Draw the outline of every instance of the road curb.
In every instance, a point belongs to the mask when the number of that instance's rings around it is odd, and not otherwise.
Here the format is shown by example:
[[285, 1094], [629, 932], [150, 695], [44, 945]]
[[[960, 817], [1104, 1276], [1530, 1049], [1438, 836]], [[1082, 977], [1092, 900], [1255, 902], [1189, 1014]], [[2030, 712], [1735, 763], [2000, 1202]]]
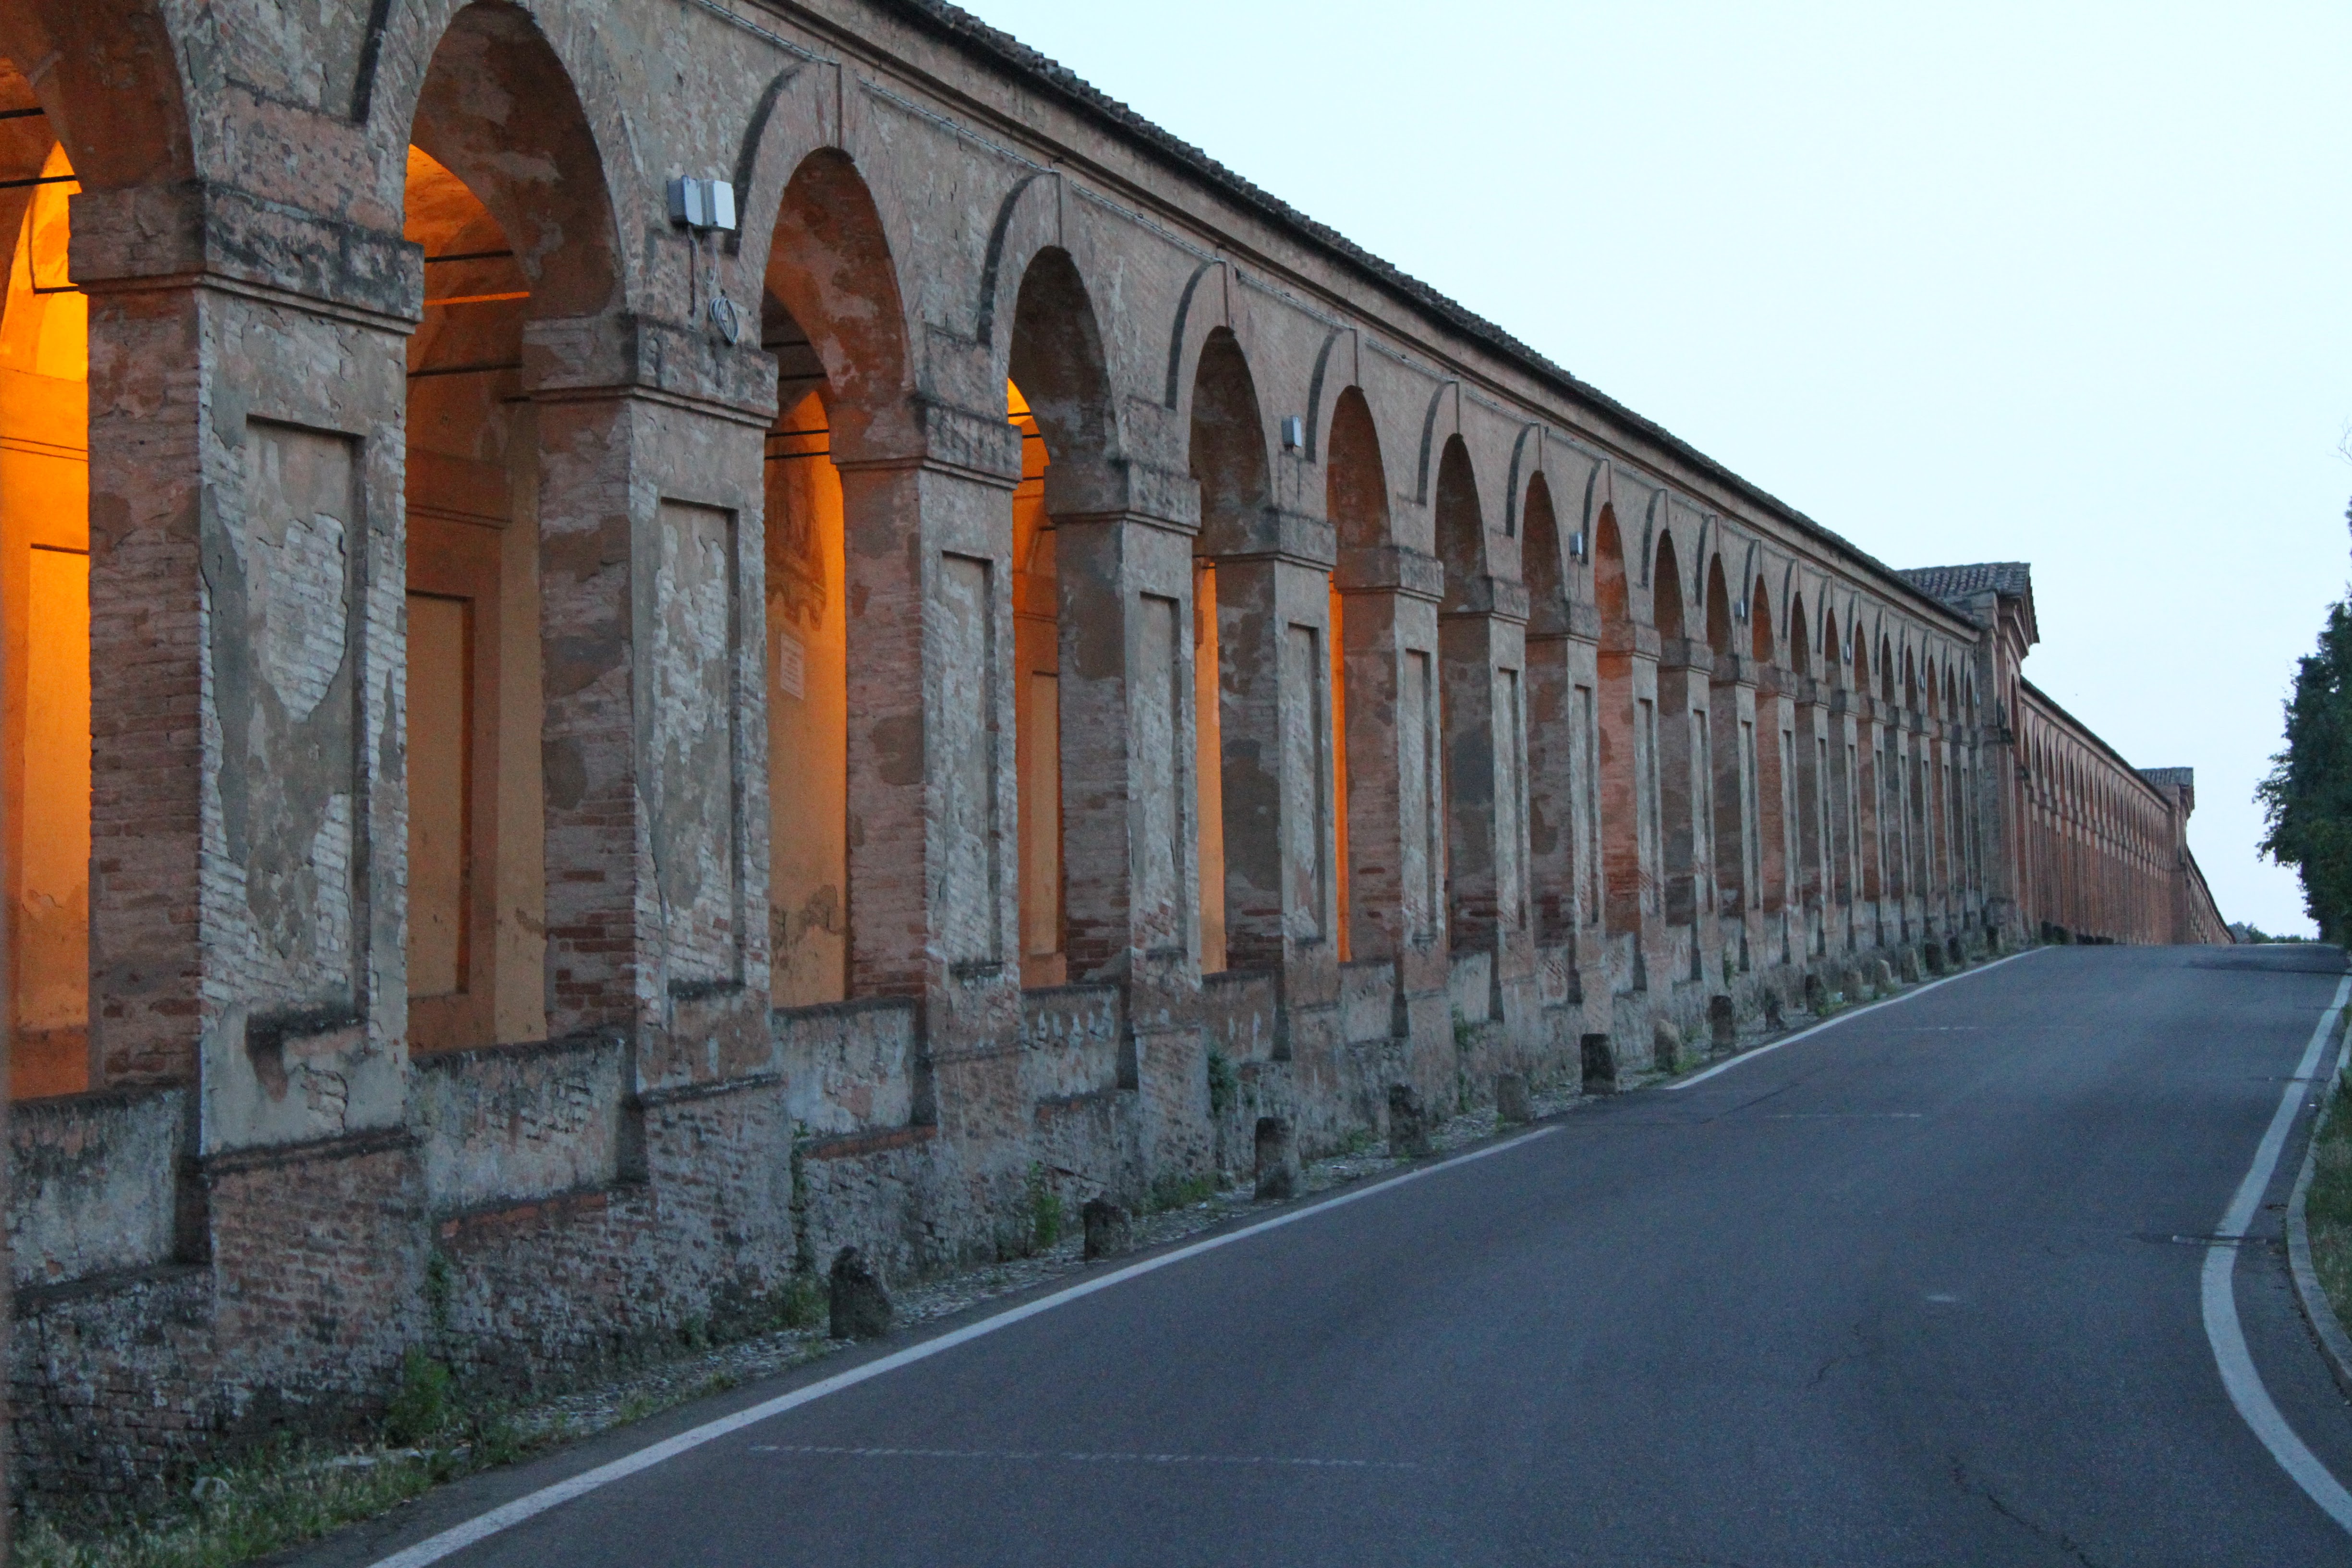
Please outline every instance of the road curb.
[[[2352, 1399], [2352, 1336], [2347, 1334], [2317, 1279], [2312, 1258], [2306, 1219], [2307, 1194], [2315, 1176], [2317, 1144], [2335, 1103], [2332, 1091], [2324, 1098], [2308, 1136], [2305, 1153], [2286, 1208], [2286, 1230], [2288, 1258], [2298, 1305], [2319, 1342], [2339, 1391]], [[2340, 1031], [2332, 1068], [2318, 1077], [2330, 1091], [2342, 1080], [2346, 1061]]]

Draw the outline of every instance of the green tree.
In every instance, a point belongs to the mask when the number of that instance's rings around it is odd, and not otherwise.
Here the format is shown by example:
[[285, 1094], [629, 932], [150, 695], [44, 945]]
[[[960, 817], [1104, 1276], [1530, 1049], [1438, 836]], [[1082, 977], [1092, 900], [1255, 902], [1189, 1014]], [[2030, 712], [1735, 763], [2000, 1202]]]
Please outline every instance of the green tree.
[[2260, 848], [2275, 861], [2297, 868], [2310, 914], [2326, 942], [2343, 942], [2352, 935], [2352, 609], [2342, 600], [2331, 605], [2315, 652], [2300, 658], [2292, 694], [2285, 703], [2285, 748], [2273, 758], [2273, 772], [2256, 787], [2268, 828]]

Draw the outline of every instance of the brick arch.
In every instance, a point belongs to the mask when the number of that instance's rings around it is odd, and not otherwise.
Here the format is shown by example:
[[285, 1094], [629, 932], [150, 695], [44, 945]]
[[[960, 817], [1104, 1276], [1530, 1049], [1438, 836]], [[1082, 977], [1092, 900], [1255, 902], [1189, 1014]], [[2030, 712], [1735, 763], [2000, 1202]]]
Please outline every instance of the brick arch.
[[1779, 642], [1775, 636], [1769, 595], [1760, 573], [1754, 578], [1749, 601], [1750, 655], [1760, 664], [1773, 663], [1778, 657]]
[[1661, 637], [1683, 637], [1686, 636], [1684, 596], [1679, 563], [1671, 530], [1659, 530], [1651, 573], [1653, 623]]
[[1731, 653], [1735, 618], [1720, 552], [1714, 552], [1708, 556], [1705, 601], [1706, 639], [1711, 651], [1719, 654]]
[[1521, 550], [1524, 578], [1529, 597], [1529, 632], [1536, 634], [1558, 633], [1568, 630], [1573, 574], [1562, 545], [1550, 486], [1540, 470], [1530, 477], [1522, 500], [1523, 533]]
[[805, 334], [824, 372], [835, 460], [911, 452], [920, 446], [920, 429], [908, 395], [912, 389], [905, 312], [896, 260], [874, 197], [860, 171], [843, 152], [826, 147], [808, 153], [787, 184], [774, 220], [774, 237], [764, 256], [764, 294], [785, 310]]
[[[1106, 268], [1097, 251], [1093, 229], [1073, 211], [1058, 174], [1037, 173], [1020, 179], [1001, 199], [987, 243], [972, 311], [972, 339], [988, 355], [989, 387], [992, 394], [1007, 377], [1028, 386], [1012, 365], [1018, 340], [1038, 325], [1036, 291], [1041, 279], [1051, 279], [1060, 303], [1054, 308], [1075, 321], [1083, 318], [1085, 334], [1092, 345], [1086, 355], [1099, 366], [1101, 410], [1097, 439], [1105, 452], [1126, 450], [1118, 399], [1110, 391], [1109, 345], [1095, 304]], [[883, 226], [895, 238], [896, 232], [886, 211]]]
[[1121, 451], [1114, 397], [1099, 321], [1083, 275], [1068, 251], [1056, 247], [1036, 249], [1026, 261], [1012, 307], [1003, 361], [1005, 379], [1018, 384], [1045, 439], [1048, 457], [1056, 465], [1101, 465], [1115, 460]]
[[1801, 590], [1792, 592], [1782, 640], [1787, 651], [1788, 667], [1796, 674], [1811, 675], [1813, 637]]
[[[1622, 538], [1613, 504], [1605, 500], [1591, 513], [1593, 591], [1604, 649], [1622, 650], [1633, 646], [1631, 593]], [[1605, 468], [1596, 479], [1596, 486], [1605, 480]]]
[[396, 145], [413, 142], [461, 180], [498, 221], [530, 289], [530, 314], [543, 319], [593, 317], [625, 304], [624, 268], [604, 151], [572, 70], [530, 12], [502, 0], [476, 0], [448, 18], [410, 89], [390, 94], [383, 110], [406, 128]]
[[1244, 549], [1259, 520], [1272, 505], [1272, 464], [1261, 404], [1247, 359], [1235, 334], [1223, 329], [1206, 336], [1184, 401], [1189, 416], [1192, 476], [1201, 488], [1202, 529], [1197, 547], [1198, 552], [1213, 556]]
[[185, 67], [156, 0], [6, 0], [0, 4], [0, 53], [15, 63], [33, 65], [30, 84], [86, 192], [185, 181], [198, 172], [197, 130], [186, 111]]
[[1354, 574], [1349, 566], [1349, 552], [1381, 548], [1392, 542], [1387, 472], [1377, 424], [1362, 389], [1350, 384], [1333, 399], [1322, 442], [1326, 512], [1337, 533], [1343, 587]]
[[1232, 268], [1222, 258], [1198, 263], [1180, 293], [1176, 312], [1171, 323], [1163, 405], [1175, 416], [1175, 428], [1189, 429], [1194, 421], [1193, 401], [1201, 386], [1203, 365], [1213, 340], [1229, 339], [1245, 366], [1250, 359], [1248, 323], [1231, 310]]
[[1547, 429], [1538, 422], [1523, 426], [1514, 440], [1503, 500], [1503, 531], [1507, 537], [1520, 537], [1528, 489], [1543, 473], [1549, 437]]
[[1445, 570], [1445, 604], [1450, 609], [1468, 604], [1475, 579], [1491, 572], [1486, 528], [1475, 470], [1464, 437], [1457, 434], [1447, 438], [1438, 461], [1433, 503], [1437, 551]]
[[[740, 227], [729, 245], [745, 276], [763, 277], [773, 264], [772, 247], [788, 193], [814, 158], [825, 153], [847, 163], [856, 173], [870, 220], [888, 254], [902, 261], [919, 253], [904, 195], [883, 174], [884, 160], [868, 157], [856, 94], [839, 94], [837, 77], [826, 63], [796, 61], [781, 68], [749, 111], [734, 165]], [[1001, 201], [992, 231], [1003, 244], [995, 285], [974, 310], [992, 312], [992, 325], [1009, 321], [1013, 300], [1034, 250], [1058, 240], [1034, 222], [1015, 221], [1038, 205], [1022, 181]], [[902, 316], [900, 332], [911, 342], [919, 328]], [[1002, 381], [1002, 332], [997, 332], [997, 381]]]

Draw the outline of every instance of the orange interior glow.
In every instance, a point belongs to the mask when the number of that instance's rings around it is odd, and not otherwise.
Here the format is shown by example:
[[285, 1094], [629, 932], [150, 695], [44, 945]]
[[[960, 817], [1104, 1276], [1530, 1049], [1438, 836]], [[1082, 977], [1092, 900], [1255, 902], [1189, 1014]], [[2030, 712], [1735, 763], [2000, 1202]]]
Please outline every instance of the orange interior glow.
[[[90, 849], [90, 739], [86, 297], [67, 281], [68, 201], [79, 186], [69, 182], [35, 186], [14, 247], [0, 327], [0, 626], [5, 627], [5, 694], [0, 694], [0, 757], [5, 767], [12, 1093], [18, 1097], [73, 1092], [88, 1087], [89, 863]], [[53, 149], [41, 170], [46, 177], [71, 174], [63, 149]]]
[[846, 608], [843, 489], [830, 456], [827, 411], [819, 395], [812, 392], [783, 416], [770, 440], [767, 467], [767, 615], [770, 658], [771, 881], [773, 994], [779, 1007], [842, 1001], [848, 995]]

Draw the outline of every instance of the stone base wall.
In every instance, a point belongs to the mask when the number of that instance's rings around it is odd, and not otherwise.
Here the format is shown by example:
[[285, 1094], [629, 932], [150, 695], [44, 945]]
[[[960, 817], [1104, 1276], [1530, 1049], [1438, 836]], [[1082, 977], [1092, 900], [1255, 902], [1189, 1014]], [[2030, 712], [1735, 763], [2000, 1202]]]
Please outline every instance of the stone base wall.
[[[1585, 1034], [1609, 1033], [1622, 1073], [1650, 1069], [1667, 1025], [1687, 1060], [1708, 1050], [1710, 1003], [1727, 994], [1740, 1032], [1802, 1009], [1807, 972], [1836, 993], [1875, 988], [1878, 963], [1897, 976], [1934, 973], [1922, 942], [1858, 950], [1641, 993], [1611, 991], [1605, 953], [1544, 950], [1528, 984], [1496, 988], [1487, 953], [1456, 958], [1444, 991], [1400, 995], [1392, 963], [1344, 965], [1337, 1001], [1285, 1013], [1273, 973], [1213, 975], [1180, 1034], [1129, 1039], [1118, 986], [1069, 986], [1025, 994], [1019, 1037], [956, 1064], [951, 1084], [992, 1106], [998, 1121], [917, 1119], [931, 1073], [907, 1004], [850, 1004], [776, 1014], [771, 1061], [751, 1075], [633, 1094], [620, 1042], [599, 1037], [430, 1056], [414, 1063], [406, 1126], [320, 1142], [184, 1159], [188, 1095], [175, 1088], [26, 1102], [11, 1127], [16, 1325], [12, 1366], [19, 1493], [131, 1492], [173, 1475], [208, 1451], [282, 1430], [347, 1433], [380, 1414], [412, 1345], [450, 1363], [471, 1389], [512, 1395], [543, 1394], [705, 1341], [772, 1324], [793, 1279], [855, 1245], [896, 1281], [1026, 1250], [1048, 1201], [1068, 1227], [1089, 1197], [1147, 1205], [1202, 1176], [1250, 1177], [1258, 1116], [1287, 1116], [1309, 1156], [1386, 1136], [1390, 1086], [1408, 1083], [1439, 1116], [1492, 1103], [1496, 1073], [1521, 1072], [1539, 1089], [1576, 1086]], [[1968, 931], [1972, 958], [1991, 944]]]

